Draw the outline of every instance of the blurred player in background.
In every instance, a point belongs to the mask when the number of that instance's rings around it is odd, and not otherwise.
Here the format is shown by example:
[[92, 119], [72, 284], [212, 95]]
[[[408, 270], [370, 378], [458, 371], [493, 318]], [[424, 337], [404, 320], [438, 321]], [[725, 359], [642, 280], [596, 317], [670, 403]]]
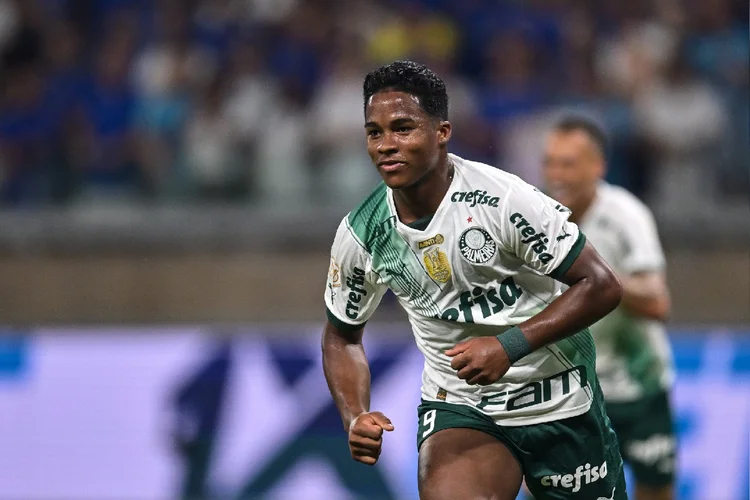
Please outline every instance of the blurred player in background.
[[407, 312], [417, 344], [426, 359], [422, 379], [422, 401], [418, 409], [419, 490], [422, 500], [450, 500], [474, 498], [516, 499], [523, 477], [536, 498], [610, 500], [627, 498], [622, 460], [595, 374], [595, 347], [587, 327], [615, 309], [621, 299], [621, 286], [613, 271], [569, 219], [570, 211], [512, 174], [447, 153], [451, 132], [445, 83], [425, 66], [401, 60], [369, 73], [364, 81], [365, 126], [368, 152], [384, 181], [341, 222], [334, 240], [325, 296], [328, 317], [322, 340], [324, 373], [346, 428], [352, 458], [368, 465], [378, 462], [385, 432], [395, 428], [384, 414], [370, 410], [370, 372], [362, 344], [363, 329], [387, 289], [391, 289]]
[[617, 433], [623, 457], [632, 468], [636, 481], [636, 500], [668, 500], [674, 497], [673, 491], [676, 443], [669, 397], [669, 392], [673, 377], [671, 354], [663, 323], [669, 314], [670, 302], [665, 276], [665, 261], [654, 220], [648, 208], [629, 192], [603, 181], [606, 165], [606, 138], [601, 129], [591, 121], [580, 117], [567, 117], [558, 122], [547, 139], [544, 164], [547, 193], [573, 211], [570, 220], [578, 225], [587, 238], [618, 274], [623, 286], [623, 300], [617, 309], [591, 327], [597, 349], [597, 372], [607, 404], [607, 412]]

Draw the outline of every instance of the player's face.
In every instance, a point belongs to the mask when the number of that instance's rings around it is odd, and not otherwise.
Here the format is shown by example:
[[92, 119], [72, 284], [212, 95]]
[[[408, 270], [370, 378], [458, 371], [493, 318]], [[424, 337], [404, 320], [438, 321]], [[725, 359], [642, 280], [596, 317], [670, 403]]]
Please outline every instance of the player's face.
[[592, 196], [604, 172], [604, 167], [601, 155], [596, 146], [584, 131], [575, 130], [569, 132], [555, 131], [547, 138], [544, 161], [544, 174], [547, 191], [550, 196], [574, 211], [585, 205], [586, 201]]
[[395, 91], [385, 91], [374, 94], [368, 102], [365, 111], [367, 146], [368, 153], [386, 184], [393, 189], [401, 189], [414, 185], [435, 169], [439, 162], [441, 147], [445, 146], [450, 136], [450, 124], [446, 121], [439, 121], [427, 114], [420, 106], [417, 98], [407, 93]]

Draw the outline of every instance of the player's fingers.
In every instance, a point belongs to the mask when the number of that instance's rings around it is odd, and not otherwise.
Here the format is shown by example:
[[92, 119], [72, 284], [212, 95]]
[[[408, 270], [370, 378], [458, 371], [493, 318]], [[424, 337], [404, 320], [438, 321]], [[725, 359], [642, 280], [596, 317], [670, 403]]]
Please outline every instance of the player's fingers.
[[377, 447], [376, 449], [363, 448], [354, 446], [355, 447], [350, 447], [351, 456], [356, 460], [359, 460], [364, 458], [371, 459], [373, 464], [378, 459], [381, 453], [381, 447]]
[[365, 456], [353, 456], [354, 460], [355, 460], [364, 464], [369, 465], [373, 465], [377, 462], [378, 458], [377, 457]]
[[394, 430], [394, 427], [390, 419], [381, 412], [372, 412], [371, 415], [372, 418], [375, 422], [378, 425], [384, 430], [389, 431], [389, 432]]
[[458, 371], [458, 378], [469, 381], [468, 380], [480, 374], [481, 370], [475, 367], [467, 366]]
[[471, 356], [467, 353], [464, 352], [454, 357], [451, 361], [451, 366], [454, 370], [458, 371], [467, 366], [471, 360]]
[[382, 439], [373, 439], [368, 437], [360, 436], [352, 436], [349, 440], [350, 446], [354, 446], [365, 449], [375, 449], [381, 446], [382, 442]]
[[379, 456], [382, 449], [381, 444], [372, 445], [372, 444], [361, 445], [359, 444], [350, 444], [350, 449], [353, 455], [371, 456], [375, 457]]
[[467, 340], [456, 345], [452, 348], [444, 352], [448, 356], [455, 356], [465, 351], [469, 346], [472, 340]]
[[358, 424], [353, 431], [353, 434], [364, 437], [369, 438], [376, 440], [380, 439], [383, 433], [383, 428], [379, 425], [374, 422], [362, 422], [361, 425], [358, 421]]
[[467, 384], [470, 385], [487, 385], [487, 381], [485, 376], [481, 371], [479, 372], [468, 379], [467, 380]]

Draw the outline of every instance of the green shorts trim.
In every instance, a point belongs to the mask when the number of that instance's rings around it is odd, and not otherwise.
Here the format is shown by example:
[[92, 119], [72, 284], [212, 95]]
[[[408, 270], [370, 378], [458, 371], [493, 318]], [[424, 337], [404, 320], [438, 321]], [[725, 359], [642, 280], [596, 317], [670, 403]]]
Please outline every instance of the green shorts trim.
[[632, 402], [622, 403], [607, 403], [607, 412], [617, 435], [624, 460], [631, 468], [637, 482], [646, 486], [659, 487], [674, 483], [677, 448], [677, 443], [672, 412], [668, 394], [664, 390]]
[[601, 403], [601, 394], [597, 390], [597, 397], [590, 410], [582, 415], [551, 422], [524, 426], [499, 426], [488, 416], [469, 406], [423, 400], [418, 409], [419, 423], [417, 439], [418, 449], [433, 434], [449, 428], [466, 428], [475, 429], [493, 436], [507, 446], [521, 466], [528, 487], [536, 500], [579, 499], [604, 500], [618, 500], [627, 499], [622, 459], [619, 452], [617, 439]]

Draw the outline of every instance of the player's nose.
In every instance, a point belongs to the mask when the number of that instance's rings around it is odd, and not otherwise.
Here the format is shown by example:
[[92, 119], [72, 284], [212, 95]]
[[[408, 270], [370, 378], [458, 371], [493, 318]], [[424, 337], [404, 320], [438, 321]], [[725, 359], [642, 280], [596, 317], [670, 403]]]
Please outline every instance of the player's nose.
[[378, 152], [382, 155], [386, 155], [391, 154], [398, 151], [397, 143], [394, 139], [392, 134], [384, 133], [377, 147]]

